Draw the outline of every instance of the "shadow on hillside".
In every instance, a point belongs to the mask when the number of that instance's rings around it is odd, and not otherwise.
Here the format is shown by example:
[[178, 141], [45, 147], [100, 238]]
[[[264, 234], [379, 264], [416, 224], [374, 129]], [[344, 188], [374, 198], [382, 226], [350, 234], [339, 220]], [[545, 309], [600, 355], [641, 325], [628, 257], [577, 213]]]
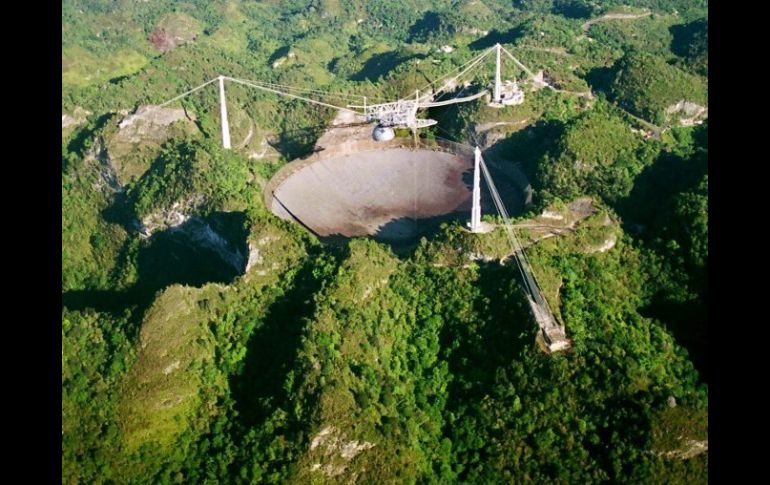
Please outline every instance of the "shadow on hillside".
[[[456, 409], [465, 403], [480, 400], [494, 387], [495, 376], [498, 369], [506, 367], [518, 356], [525, 347], [535, 345], [536, 325], [532, 318], [519, 279], [518, 270], [512, 265], [501, 266], [498, 262], [479, 263], [479, 285], [480, 294], [473, 303], [476, 320], [469, 325], [461, 325], [451, 328], [445, 327], [442, 333], [442, 347], [449, 349], [455, 348], [449, 358], [450, 373], [456, 377], [449, 386], [448, 409]], [[457, 346], [458, 341], [463, 345]]]
[[393, 246], [397, 246], [417, 240], [422, 237], [437, 231], [441, 224], [445, 222], [461, 219], [463, 212], [459, 211], [443, 215], [417, 219], [412, 217], [401, 217], [394, 219], [379, 227], [376, 234], [371, 237], [380, 242], [387, 243]]
[[[699, 296], [686, 302], [672, 301], [664, 294], [657, 294], [648, 306], [638, 309], [643, 316], [659, 320], [670, 331], [677, 343], [687, 349], [693, 364], [698, 371], [702, 381], [708, 382], [709, 376], [707, 359], [708, 337], [707, 299], [708, 293], [708, 272], [707, 263], [703, 266], [697, 265], [687, 256], [692, 249], [689, 229], [680, 217], [676, 215], [676, 197], [696, 189], [708, 172], [708, 154], [704, 150], [685, 157], [672, 153], [663, 153], [637, 176], [630, 194], [616, 204], [615, 209], [624, 222], [623, 226], [626, 231], [634, 234], [638, 244], [650, 251], [663, 254], [671, 264], [671, 268], [666, 270], [685, 278], [687, 287]], [[695, 129], [693, 136], [696, 146], [707, 147], [707, 125]], [[663, 245], [668, 241], [677, 241], [681, 252], [671, 254]]]
[[595, 15], [598, 8], [586, 3], [578, 2], [557, 2], [552, 8], [551, 12], [556, 15], [560, 15], [569, 19], [588, 19]]
[[131, 78], [131, 75], [124, 75], [116, 77], [115, 77], [108, 80], [109, 83], [114, 85], [118, 85], [122, 83], [124, 81]]
[[[440, 231], [441, 224], [456, 221], [464, 222], [470, 218], [470, 209], [456, 211], [442, 215], [417, 219], [405, 216], [392, 219], [378, 228], [375, 234], [370, 236], [355, 236], [359, 237], [367, 237], [388, 246], [396, 255], [407, 256], [419, 245], [422, 237], [428, 237]], [[325, 236], [317, 236], [322, 243], [331, 246], [346, 247], [352, 237], [338, 233]]]
[[279, 59], [288, 55], [290, 51], [290, 46], [287, 45], [279, 48], [273, 52], [273, 54], [268, 58], [267, 62], [270, 66]]
[[118, 224], [128, 231], [133, 230], [136, 219], [133, 213], [131, 204], [126, 191], [115, 192], [111, 204], [101, 211], [101, 215], [105, 222], [112, 224]]
[[[510, 161], [497, 159], [493, 160], [482, 153], [483, 158], [504, 206], [510, 216], [514, 216], [523, 212], [526, 202], [525, 190], [522, 185], [527, 182], [515, 163]], [[484, 176], [480, 173], [481, 205], [482, 216], [489, 214], [499, 215], [495, 205], [488, 185]], [[473, 179], [474, 175], [472, 170], [468, 170], [463, 175], [463, 181], [471, 194], [473, 189]], [[471, 203], [470, 201], [465, 218], [470, 219]]]
[[459, 210], [443, 215], [417, 219], [409, 217], [403, 217], [392, 220], [378, 228], [377, 233], [371, 237], [377, 241], [388, 245], [395, 254], [405, 255], [410, 253], [419, 245], [421, 238], [431, 236], [439, 231], [442, 224], [457, 221], [463, 222], [470, 217], [470, 209], [466, 210]]
[[[199, 287], [211, 282], [230, 283], [244, 271], [234, 254], [238, 252], [247, 259], [248, 250], [246, 243], [245, 214], [239, 212], [225, 213], [220, 211], [204, 219], [192, 218], [177, 227], [157, 233], [141, 243], [135, 257], [137, 276], [135, 284], [123, 291], [101, 290], [83, 290], [66, 292], [62, 296], [62, 305], [72, 310], [83, 310], [89, 307], [99, 311], [121, 314], [127, 309], [133, 309], [138, 322], [147, 308], [151, 305], [157, 292], [174, 284]], [[204, 224], [208, 224], [218, 237], [222, 238], [222, 249], [232, 252], [230, 256], [212, 248], [199, 238], [209, 232], [202, 230]], [[131, 258], [130, 241], [119, 257], [127, 263]]]
[[637, 396], [632, 394], [620, 393], [605, 400], [600, 410], [586, 409], [585, 413], [602, 412], [602, 419], [592, 419], [593, 422], [602, 423], [594, 430], [599, 439], [593, 440], [584, 440], [583, 445], [588, 453], [598, 462], [600, 468], [606, 470], [618, 469], [618, 476], [633, 476], [633, 465], [624, 462], [619, 470], [616, 455], [610, 451], [611, 447], [607, 444], [616, 441], [618, 435], [622, 435], [624, 440], [637, 449], [642, 449], [649, 444], [649, 405]]
[[386, 75], [400, 64], [418, 56], [407, 54], [397, 51], [391, 51], [374, 55], [365, 62], [361, 70], [350, 77], [351, 81], [363, 81], [368, 80], [373, 82]]
[[271, 147], [278, 151], [285, 159], [290, 160], [306, 157], [312, 153], [318, 140], [329, 127], [329, 121], [316, 125], [290, 130], [284, 129], [279, 132], [277, 141], [269, 143]]
[[[67, 145], [67, 152], [72, 153], [76, 153], [81, 156], [85, 156], [85, 152], [89, 147], [86, 146], [86, 142], [93, 139], [95, 133], [105, 125], [114, 114], [115, 113], [106, 113], [97, 118], [93, 125], [88, 124], [74, 128], [76, 130]], [[63, 163], [62, 169], [64, 173], [69, 169], [69, 165], [67, 163]], [[65, 162], [66, 158], [62, 161]]]
[[563, 135], [565, 128], [564, 123], [556, 120], [541, 121], [512, 133], [506, 137], [495, 142], [485, 153], [491, 161], [506, 160], [511, 160], [517, 163], [524, 174], [535, 187], [535, 182], [538, 165], [546, 154], [554, 148], [554, 143]]
[[[676, 154], [664, 152], [659, 155], [653, 164], [645, 168], [636, 178], [633, 186], [629, 195], [617, 203], [615, 209], [625, 221], [640, 223], [646, 225], [654, 222], [665, 214], [663, 209], [669, 207], [675, 197], [682, 192], [694, 189], [708, 170], [708, 159], [706, 154], [695, 154], [687, 159]], [[707, 137], [707, 129], [698, 127], [692, 136], [702, 147], [704, 132]], [[650, 204], [653, 199], [656, 204]]]
[[100, 312], [119, 314], [128, 309], [135, 307], [146, 309], [151, 301], [154, 294], [140, 290], [139, 288], [134, 287], [126, 291], [108, 290], [81, 290], [69, 291], [62, 294], [62, 306], [72, 310], [82, 311], [88, 308]]
[[470, 43], [468, 47], [474, 50], [485, 49], [492, 47], [497, 43], [506, 44], [512, 44], [524, 35], [523, 26], [518, 26], [504, 32], [496, 30], [492, 30], [485, 36]]
[[441, 26], [441, 17], [437, 12], [427, 11], [420, 20], [419, 20], [412, 25], [409, 30], [409, 41], [423, 43], [429, 41], [432, 33], [439, 30]]
[[695, 53], [699, 54], [703, 51], [707, 52], [708, 44], [708, 19], [699, 19], [688, 23], [669, 26], [669, 31], [672, 35], [672, 39], [670, 49], [675, 55], [685, 58], [691, 57]]
[[708, 383], [709, 379], [708, 356], [708, 319], [707, 302], [698, 298], [685, 302], [676, 302], [666, 301], [661, 298], [655, 298], [651, 304], [638, 310], [645, 317], [659, 319], [671, 333], [678, 344], [687, 349], [690, 358], [702, 381]]
[[609, 97], [611, 87], [616, 74], [616, 69], [614, 65], [613, 66], [599, 67], [595, 67], [587, 72], [584, 79], [591, 89], [591, 91], [598, 94], [603, 93]]
[[[204, 219], [193, 217], [176, 228], [164, 231], [152, 237], [148, 246], [139, 253], [137, 260], [140, 283], [153, 288], [163, 288], [173, 284], [181, 284], [198, 287], [210, 282], [229, 283], [243, 272], [248, 251], [246, 242], [247, 232], [244, 226], [245, 214], [240, 212], [218, 212]], [[219, 249], [215, 249], [206, 237], [216, 239]]]
[[[287, 391], [285, 384], [288, 375], [296, 366], [296, 360], [303, 332], [309, 319], [315, 314], [315, 303], [313, 297], [321, 288], [321, 280], [314, 277], [315, 259], [310, 257], [296, 275], [290, 289], [272, 304], [265, 315], [263, 323], [249, 338], [243, 371], [230, 377], [230, 387], [239, 419], [245, 430], [260, 426], [278, 408], [286, 409]], [[340, 249], [339, 256], [344, 253], [346, 249]]]

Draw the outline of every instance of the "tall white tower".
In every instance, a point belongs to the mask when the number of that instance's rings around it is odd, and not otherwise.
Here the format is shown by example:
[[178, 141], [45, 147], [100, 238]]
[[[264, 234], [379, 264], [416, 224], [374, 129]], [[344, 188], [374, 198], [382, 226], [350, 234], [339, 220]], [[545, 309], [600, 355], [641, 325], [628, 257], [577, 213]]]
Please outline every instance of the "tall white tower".
[[220, 75], [219, 78], [220, 107], [221, 121], [222, 141], [224, 149], [231, 149], [230, 134], [225, 96], [224, 81], [224, 76]]
[[502, 103], [501, 94], [501, 46], [498, 42], [496, 45], [496, 61], [495, 80], [493, 96], [493, 103]]
[[481, 229], [481, 218], [480, 195], [480, 171], [481, 151], [477, 145], [474, 151], [474, 174], [473, 178], [472, 211], [470, 224], [469, 224], [471, 232], [479, 232]]

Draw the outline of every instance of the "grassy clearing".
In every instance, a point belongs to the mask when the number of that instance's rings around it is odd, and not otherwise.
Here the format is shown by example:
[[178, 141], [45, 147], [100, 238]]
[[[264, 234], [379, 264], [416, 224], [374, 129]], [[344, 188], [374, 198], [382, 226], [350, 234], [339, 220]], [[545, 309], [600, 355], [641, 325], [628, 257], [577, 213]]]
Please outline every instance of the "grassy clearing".
[[137, 360], [130, 372], [124, 390], [119, 419], [127, 448], [132, 451], [146, 444], [162, 447], [170, 445], [178, 434], [186, 429], [201, 403], [198, 395], [203, 366], [213, 359], [213, 338], [207, 326], [207, 315], [197, 303], [204, 290], [174, 286], [166, 290], [155, 302], [149, 311], [143, 323]]
[[100, 56], [91, 53], [80, 47], [69, 47], [62, 50], [62, 85], [69, 87], [83, 87], [102, 83], [118, 77], [126, 76], [137, 72], [143, 68], [150, 60], [134, 50], [124, 49], [118, 51], [113, 54]]

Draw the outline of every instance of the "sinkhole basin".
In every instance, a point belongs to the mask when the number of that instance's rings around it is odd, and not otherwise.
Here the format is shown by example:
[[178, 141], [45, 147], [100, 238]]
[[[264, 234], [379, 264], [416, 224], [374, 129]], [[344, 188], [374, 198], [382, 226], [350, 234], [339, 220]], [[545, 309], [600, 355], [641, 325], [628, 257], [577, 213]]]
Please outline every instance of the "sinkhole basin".
[[[268, 183], [264, 191], [266, 204], [278, 217], [298, 223], [327, 243], [354, 237], [368, 236], [387, 242], [412, 242], [437, 230], [442, 222], [469, 219], [472, 201], [473, 153], [470, 147], [440, 140], [396, 139], [388, 142], [358, 141], [337, 144], [318, 151], [306, 158], [288, 163]], [[521, 211], [527, 200], [529, 185], [524, 176], [512, 163], [502, 169], [494, 168], [488, 164], [494, 181], [509, 212], [513, 214]], [[482, 211], [493, 211], [492, 199], [482, 180]]]

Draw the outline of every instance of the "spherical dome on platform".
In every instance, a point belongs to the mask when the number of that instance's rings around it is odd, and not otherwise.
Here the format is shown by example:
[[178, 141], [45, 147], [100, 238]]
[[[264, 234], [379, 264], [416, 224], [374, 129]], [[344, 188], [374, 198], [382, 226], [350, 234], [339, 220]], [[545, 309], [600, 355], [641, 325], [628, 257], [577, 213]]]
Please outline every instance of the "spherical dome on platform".
[[372, 136], [375, 141], [387, 141], [392, 140], [395, 136], [393, 129], [389, 127], [378, 126], [374, 130]]

